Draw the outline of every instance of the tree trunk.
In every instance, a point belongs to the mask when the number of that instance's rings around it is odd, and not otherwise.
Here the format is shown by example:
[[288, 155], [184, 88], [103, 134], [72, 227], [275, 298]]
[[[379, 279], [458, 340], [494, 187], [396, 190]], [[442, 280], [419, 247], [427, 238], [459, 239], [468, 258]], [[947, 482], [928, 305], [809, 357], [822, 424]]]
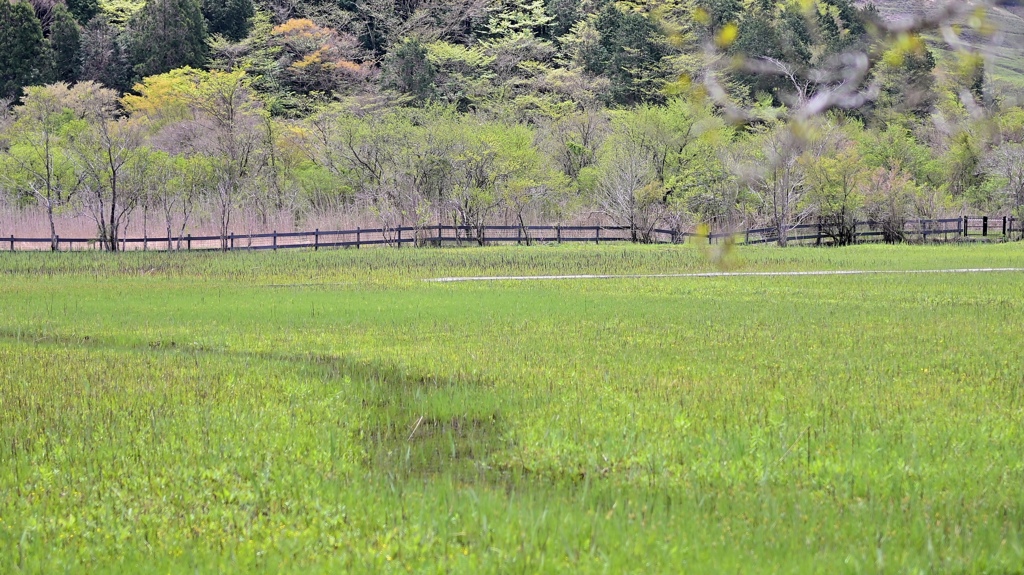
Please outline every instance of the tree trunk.
[[531, 241], [528, 230], [525, 223], [522, 213], [518, 213], [517, 217], [519, 224], [520, 229], [521, 229], [526, 242], [527, 246], [531, 245]]
[[51, 251], [59, 251], [55, 226], [52, 202], [47, 199], [46, 206], [46, 210], [50, 229]]
[[165, 201], [165, 219], [167, 239], [167, 251], [169, 252], [173, 250], [173, 239], [172, 220], [170, 215], [170, 211], [167, 206]]
[[111, 185], [112, 196], [111, 197], [110, 213], [108, 234], [109, 238], [109, 248], [111, 252], [117, 252], [118, 248], [117, 244], [118, 236], [116, 213], [117, 201], [117, 185], [116, 176], [112, 178]]

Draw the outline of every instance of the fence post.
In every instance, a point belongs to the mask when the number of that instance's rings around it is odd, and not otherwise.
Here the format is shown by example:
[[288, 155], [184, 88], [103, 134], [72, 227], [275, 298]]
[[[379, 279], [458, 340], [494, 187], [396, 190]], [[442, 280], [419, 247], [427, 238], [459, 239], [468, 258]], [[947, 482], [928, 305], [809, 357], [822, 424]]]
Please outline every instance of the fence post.
[[318, 251], [319, 243], [319, 230], [317, 227], [314, 232], [314, 251]]
[[963, 236], [968, 238], [969, 234], [969, 220], [968, 216], [964, 216], [963, 219]]
[[1007, 234], [1007, 217], [1003, 215], [1002, 222], [1002, 234], [1005, 238]]
[[229, 239], [229, 250], [233, 251], [235, 248], [235, 234], [231, 232]]
[[15, 238], [13, 234], [10, 237], [10, 251], [13, 252], [15, 251]]
[[595, 229], [595, 244], [598, 245], [600, 244], [600, 226], [596, 226]]
[[278, 242], [277, 241], [277, 232], [275, 229], [273, 232], [273, 250], [276, 251]]
[[988, 226], [989, 220], [988, 216], [983, 216], [982, 221], [983, 226], [982, 229], [982, 236], [987, 238], [988, 234]]
[[561, 229], [560, 224], [556, 224], [556, 233], [557, 243], [559, 243], [560, 244], [562, 240], [561, 235]]
[[442, 248], [443, 240], [443, 228], [441, 220], [439, 219], [437, 229], [438, 233], [437, 238], [437, 246]]
[[356, 246], [358, 250], [360, 248], [361, 238], [361, 228], [357, 226], [356, 241]]
[[402, 227], [400, 224], [397, 229], [397, 241], [396, 246], [397, 248], [401, 248], [402, 240]]
[[187, 237], [187, 250], [191, 251], [191, 243], [192, 239], [191, 238], [191, 234], [188, 234]]

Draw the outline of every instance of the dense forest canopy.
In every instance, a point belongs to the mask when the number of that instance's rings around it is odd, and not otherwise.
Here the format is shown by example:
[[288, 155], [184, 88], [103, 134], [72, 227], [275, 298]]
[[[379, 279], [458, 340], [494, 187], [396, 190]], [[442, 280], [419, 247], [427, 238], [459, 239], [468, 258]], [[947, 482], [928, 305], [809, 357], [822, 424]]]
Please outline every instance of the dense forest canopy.
[[87, 214], [109, 250], [138, 211], [159, 214], [162, 231], [174, 238], [202, 222], [226, 236], [241, 216], [260, 221], [285, 213], [297, 226], [310, 215], [357, 211], [388, 226], [453, 222], [475, 228], [499, 219], [518, 224], [588, 218], [629, 226], [640, 242], [657, 226], [690, 227], [704, 222], [721, 229], [757, 223], [775, 227], [782, 245], [792, 225], [817, 220], [842, 244], [854, 219], [868, 217], [895, 231], [909, 218], [967, 212], [1024, 214], [1024, 111], [1014, 106], [1016, 94], [991, 80], [989, 53], [977, 48], [1013, 6], [966, 10], [960, 1], [947, 11], [896, 24], [875, 5], [844, 0], [334, 0], [0, 0], [0, 190], [8, 207], [39, 210], [55, 238], [61, 215]]

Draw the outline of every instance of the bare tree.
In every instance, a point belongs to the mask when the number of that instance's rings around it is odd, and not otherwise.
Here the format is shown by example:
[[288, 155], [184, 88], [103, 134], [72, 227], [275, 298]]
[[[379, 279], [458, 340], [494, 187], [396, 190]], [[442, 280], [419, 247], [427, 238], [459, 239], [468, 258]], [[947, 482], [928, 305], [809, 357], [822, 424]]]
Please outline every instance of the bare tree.
[[98, 89], [98, 85], [86, 82], [73, 89], [63, 82], [44, 86], [27, 88], [21, 105], [14, 110], [10, 129], [6, 131], [8, 139], [6, 145], [0, 145], [0, 150], [10, 162], [11, 169], [0, 171], [0, 182], [6, 182], [7, 187], [28, 191], [44, 209], [50, 233], [51, 250], [58, 250], [55, 217], [57, 211], [70, 203], [79, 189], [79, 183], [67, 148], [74, 115], [70, 108], [75, 105], [79, 94]]
[[634, 242], [648, 242], [652, 239], [653, 230], [667, 213], [667, 205], [662, 201], [664, 195], [654, 176], [654, 166], [651, 158], [642, 153], [640, 149], [625, 142], [620, 141], [615, 143], [612, 153], [604, 168], [603, 175], [598, 184], [598, 204], [602, 213], [616, 223], [629, 228], [631, 237]]
[[898, 166], [890, 169], [880, 168], [872, 175], [866, 190], [866, 211], [875, 228], [881, 230], [885, 243], [896, 243], [905, 241], [905, 229], [907, 220], [914, 214], [915, 202], [918, 190], [911, 177]]
[[805, 206], [810, 213], [818, 218], [819, 231], [831, 238], [835, 245], [850, 245], [856, 240], [856, 222], [863, 206], [863, 188], [870, 174], [854, 142], [844, 134], [840, 126], [827, 120], [821, 123], [816, 134], [809, 139], [807, 149], [800, 161], [805, 175], [806, 187]]
[[1004, 181], [1002, 204], [1017, 217], [1024, 217], [1024, 143], [1009, 142], [996, 147], [990, 154], [986, 162], [990, 171]]
[[73, 146], [77, 172], [82, 183], [83, 203], [97, 225], [101, 242], [108, 251], [118, 251], [118, 240], [131, 214], [139, 203], [145, 184], [145, 168], [141, 160], [145, 152], [143, 127], [139, 121], [117, 116], [117, 95], [115, 91], [101, 88], [94, 91], [80, 101], [87, 126], [75, 140]]
[[183, 154], [174, 156], [164, 154], [154, 156], [151, 169], [150, 197], [155, 207], [159, 209], [163, 217], [167, 243], [167, 250], [181, 249], [185, 231], [193, 216], [197, 203], [207, 195], [207, 190], [212, 187], [212, 166], [206, 158], [200, 155], [187, 155]]
[[187, 102], [191, 116], [189, 121], [196, 137], [191, 143], [195, 151], [207, 155], [212, 166], [214, 199], [216, 207], [221, 248], [227, 250], [233, 215], [260, 162], [258, 156], [263, 141], [262, 120], [264, 112], [261, 104], [255, 99], [244, 72], [194, 71], [186, 86], [178, 94]]
[[576, 111], [556, 120], [545, 128], [545, 138], [548, 148], [564, 173], [574, 180], [578, 178], [582, 170], [592, 165], [597, 161], [598, 151], [608, 130], [608, 120], [605, 114], [595, 109], [588, 108], [581, 111]]
[[801, 222], [807, 214], [800, 204], [806, 190], [804, 174], [799, 159], [807, 144], [800, 135], [796, 134], [785, 123], [759, 127], [759, 135], [754, 140], [754, 148], [743, 169], [748, 188], [760, 199], [762, 210], [768, 217], [770, 226], [774, 229], [778, 244], [784, 248], [787, 244], [790, 230]]

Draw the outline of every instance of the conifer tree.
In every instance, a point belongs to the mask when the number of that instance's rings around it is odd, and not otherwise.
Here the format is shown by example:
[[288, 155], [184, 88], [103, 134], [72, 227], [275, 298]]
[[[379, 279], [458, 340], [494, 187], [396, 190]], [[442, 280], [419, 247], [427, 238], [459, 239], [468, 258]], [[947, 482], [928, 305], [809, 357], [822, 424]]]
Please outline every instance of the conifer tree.
[[72, 13], [62, 4], [57, 4], [53, 10], [50, 28], [49, 46], [52, 57], [52, 72], [50, 76], [56, 81], [72, 83], [77, 81], [82, 67], [81, 36], [79, 28]]
[[67, 0], [67, 8], [79, 23], [84, 26], [101, 11], [99, 0]]
[[407, 39], [396, 47], [385, 61], [386, 84], [397, 91], [411, 96], [418, 102], [422, 102], [430, 98], [434, 90], [435, 69], [427, 57], [427, 50], [418, 39]]
[[130, 87], [130, 67], [123, 45], [123, 40], [117, 27], [110, 23], [104, 15], [98, 15], [91, 20], [82, 31], [81, 46], [83, 66], [80, 75], [80, 80], [91, 80], [108, 87], [124, 91]]
[[252, 0], [202, 0], [202, 11], [207, 23], [208, 31], [211, 35], [219, 34], [232, 41], [239, 41], [247, 35], [251, 26], [251, 20], [255, 12]]
[[141, 10], [132, 17], [129, 23], [130, 54], [136, 76], [143, 77], [159, 74], [184, 66], [201, 67], [205, 64], [207, 55], [206, 26], [198, 0], [148, 0]]
[[22, 87], [33, 84], [40, 79], [43, 71], [39, 67], [44, 50], [44, 44], [42, 27], [30, 4], [23, 2], [11, 3], [4, 0], [0, 2], [0, 98], [17, 97], [21, 92]]

